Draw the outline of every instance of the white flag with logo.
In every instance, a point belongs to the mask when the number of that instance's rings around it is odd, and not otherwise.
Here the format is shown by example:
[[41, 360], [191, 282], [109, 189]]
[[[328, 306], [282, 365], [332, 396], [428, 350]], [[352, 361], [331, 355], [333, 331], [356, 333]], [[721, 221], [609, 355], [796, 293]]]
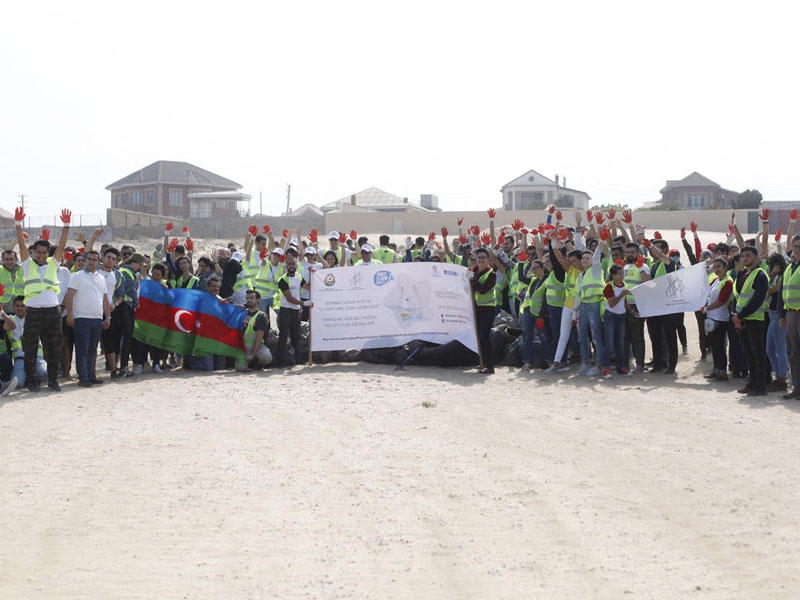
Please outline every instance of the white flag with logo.
[[679, 313], [699, 310], [706, 302], [709, 291], [709, 284], [706, 265], [704, 261], [690, 267], [677, 270], [636, 286], [632, 290], [640, 317], [648, 317]]

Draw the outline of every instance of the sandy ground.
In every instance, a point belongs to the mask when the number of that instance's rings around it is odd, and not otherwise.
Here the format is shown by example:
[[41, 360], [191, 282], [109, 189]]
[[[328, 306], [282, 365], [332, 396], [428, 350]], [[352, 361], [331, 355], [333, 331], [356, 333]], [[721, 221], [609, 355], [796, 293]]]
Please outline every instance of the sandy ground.
[[0, 506], [0, 597], [7, 598], [621, 598], [796, 598], [799, 581], [800, 498], [800, 403], [738, 396], [735, 382], [707, 385], [701, 375], [710, 367], [691, 354], [680, 361], [678, 377], [641, 376], [601, 382], [575, 376], [562, 379], [501, 368], [494, 377], [483, 378], [471, 370], [348, 364], [299, 367], [283, 372], [149, 375], [85, 390], [70, 382], [61, 394], [20, 392], [0, 404]]
[[494, 377], [481, 377], [473, 370], [345, 364], [298, 367], [282, 372], [148, 375], [85, 390], [69, 382], [61, 394], [18, 392], [0, 403], [0, 598], [8, 598], [714, 598], [795, 598], [800, 580], [800, 404], [771, 397], [751, 399], [736, 394], [737, 382], [708, 384], [702, 377], [711, 363], [697, 363], [695, 320], [687, 318], [691, 351], [678, 364], [678, 376], [639, 376], [602, 382], [575, 376], [562, 378], [501, 368]]

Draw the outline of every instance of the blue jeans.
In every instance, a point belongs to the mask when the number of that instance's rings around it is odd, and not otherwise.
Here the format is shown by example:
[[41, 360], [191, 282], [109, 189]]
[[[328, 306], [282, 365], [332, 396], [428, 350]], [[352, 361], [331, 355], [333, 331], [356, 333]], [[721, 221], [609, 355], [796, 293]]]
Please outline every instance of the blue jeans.
[[600, 365], [604, 364], [604, 345], [600, 312], [601, 302], [596, 302], [592, 303], [584, 302], [579, 305], [578, 334], [582, 364], [590, 364], [591, 360], [591, 352], [589, 338], [590, 331], [596, 350], [596, 364]]
[[[14, 366], [12, 370], [12, 378], [15, 377], [18, 379], [18, 386], [21, 387], [25, 385], [27, 381], [25, 369], [25, 362], [23, 358], [14, 359]], [[44, 381], [48, 381], [48, 372], [47, 365], [42, 356], [37, 354], [34, 361], [35, 367], [35, 376], [40, 382]]]
[[777, 310], [769, 310], [769, 323], [766, 338], [766, 349], [769, 360], [776, 378], [786, 378], [788, 371], [788, 357], [786, 341], [786, 329], [779, 326], [779, 314]]
[[625, 313], [619, 314], [606, 310], [603, 323], [604, 327], [605, 345], [605, 350], [602, 364], [603, 368], [609, 368], [612, 355], [615, 360], [617, 373], [621, 373], [623, 368], [629, 368], [625, 361], [626, 322], [627, 316]]
[[80, 381], [86, 381], [95, 378], [95, 361], [102, 330], [102, 319], [82, 318], [76, 318], [73, 328], [75, 343], [75, 352], [76, 370]]

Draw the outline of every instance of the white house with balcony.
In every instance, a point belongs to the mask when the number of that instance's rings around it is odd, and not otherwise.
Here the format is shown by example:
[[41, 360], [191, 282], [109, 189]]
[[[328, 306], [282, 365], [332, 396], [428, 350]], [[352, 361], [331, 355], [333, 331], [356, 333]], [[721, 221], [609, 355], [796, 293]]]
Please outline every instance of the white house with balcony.
[[591, 199], [588, 193], [566, 187], [566, 177], [562, 181], [557, 174], [554, 181], [533, 170], [530, 170], [506, 184], [500, 189], [503, 196], [503, 206], [505, 210], [542, 210], [552, 203], [561, 208], [574, 208], [582, 210], [588, 209]]

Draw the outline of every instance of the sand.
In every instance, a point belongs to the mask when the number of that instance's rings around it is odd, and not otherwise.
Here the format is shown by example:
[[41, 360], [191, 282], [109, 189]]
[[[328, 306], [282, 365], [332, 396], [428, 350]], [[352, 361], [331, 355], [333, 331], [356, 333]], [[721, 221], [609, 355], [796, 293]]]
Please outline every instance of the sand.
[[686, 318], [691, 354], [681, 357], [677, 376], [645, 375], [603, 381], [523, 373], [503, 366], [490, 378], [472, 370], [338, 363], [259, 373], [153, 373], [84, 390], [71, 381], [61, 394], [18, 392], [0, 402], [0, 598], [682, 598], [795, 598], [798, 590], [800, 541], [800, 402], [739, 396], [736, 381], [708, 384], [703, 378], [711, 362], [698, 362], [695, 320]]

